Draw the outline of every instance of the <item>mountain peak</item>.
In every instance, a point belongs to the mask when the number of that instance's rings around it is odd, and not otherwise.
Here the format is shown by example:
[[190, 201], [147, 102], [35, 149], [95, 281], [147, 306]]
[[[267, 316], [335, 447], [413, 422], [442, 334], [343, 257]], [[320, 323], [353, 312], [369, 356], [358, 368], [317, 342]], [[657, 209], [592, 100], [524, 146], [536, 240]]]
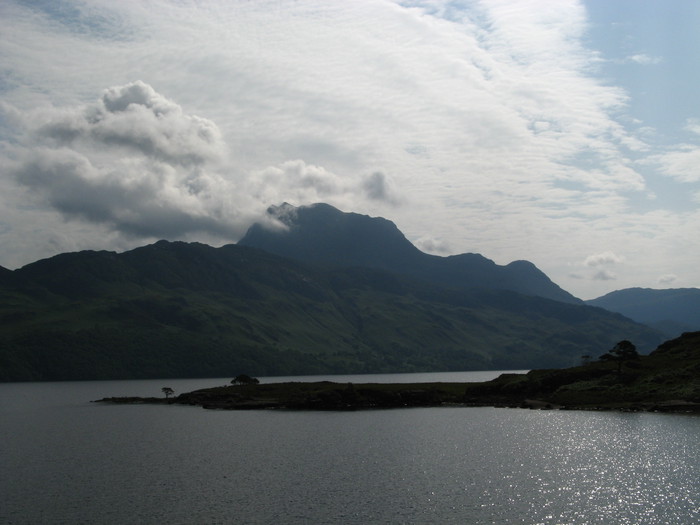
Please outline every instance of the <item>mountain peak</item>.
[[560, 288], [530, 262], [516, 261], [507, 266], [500, 266], [480, 254], [465, 254], [443, 257], [426, 254], [415, 247], [391, 221], [383, 218], [345, 212], [325, 203], [296, 207], [288, 203], [268, 208], [268, 216], [285, 227], [273, 229], [258, 223], [252, 226], [238, 244], [258, 248], [278, 255], [303, 261], [328, 265], [369, 267], [407, 275], [426, 281], [457, 288], [484, 288], [509, 290], [571, 303], [581, 302]]
[[259, 223], [252, 226], [238, 244], [258, 248], [278, 255], [308, 262], [348, 266], [359, 266], [397, 270], [393, 261], [398, 257], [414, 257], [421, 252], [411, 244], [392, 222], [382, 218], [375, 218], [354, 213], [345, 213], [330, 205], [322, 203], [297, 207], [285, 203], [279, 206], [271, 206], [267, 211], [270, 218], [282, 224], [285, 228], [268, 228]]
[[286, 202], [285, 202], [278, 206], [272, 205], [266, 210], [268, 216], [273, 219], [278, 221], [288, 227], [292, 225], [296, 219], [298, 208]]

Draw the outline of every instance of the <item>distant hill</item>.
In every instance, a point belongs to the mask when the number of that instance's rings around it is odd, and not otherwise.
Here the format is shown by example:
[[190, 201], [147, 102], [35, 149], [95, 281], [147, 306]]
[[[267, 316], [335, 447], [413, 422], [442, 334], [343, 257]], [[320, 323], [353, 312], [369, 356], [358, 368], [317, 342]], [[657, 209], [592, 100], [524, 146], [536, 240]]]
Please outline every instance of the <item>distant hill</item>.
[[286, 204], [269, 208], [268, 213], [287, 227], [274, 229], [260, 224], [254, 224], [237, 244], [262, 249], [271, 253], [305, 262], [374, 268], [407, 275], [440, 285], [461, 288], [480, 288], [506, 290], [577, 304], [582, 302], [555, 284], [531, 262], [515, 261], [503, 267], [478, 254], [466, 254], [444, 257], [427, 254], [414, 247], [390, 220], [352, 213], [344, 213], [327, 204], [296, 207]]
[[501, 290], [448, 288], [377, 269], [324, 267], [296, 261], [238, 244], [215, 248], [201, 244], [162, 241], [123, 253], [88, 251], [58, 255], [12, 271], [0, 287], [0, 381], [236, 376], [241, 373], [268, 375], [536, 368], [571, 366], [584, 354], [600, 355], [622, 339], [631, 339], [641, 351], [651, 351], [663, 338], [649, 328], [604, 310]]
[[632, 288], [615, 291], [595, 299], [586, 301], [587, 304], [604, 308], [610, 311], [619, 313], [638, 322], [649, 325], [671, 337], [675, 337], [684, 332], [700, 330], [700, 289], [695, 288], [665, 289]]

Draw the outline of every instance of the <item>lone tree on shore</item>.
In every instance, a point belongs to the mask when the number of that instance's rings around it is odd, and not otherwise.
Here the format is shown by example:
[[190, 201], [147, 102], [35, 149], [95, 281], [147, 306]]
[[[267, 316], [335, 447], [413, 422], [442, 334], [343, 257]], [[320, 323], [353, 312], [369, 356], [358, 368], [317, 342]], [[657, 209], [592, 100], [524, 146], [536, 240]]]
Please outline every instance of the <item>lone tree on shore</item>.
[[164, 387], [161, 389], [167, 399], [172, 395], [174, 394], [174, 390], [172, 388], [168, 387]]
[[245, 374], [240, 374], [234, 378], [231, 382], [231, 384], [238, 385], [248, 385], [259, 384], [259, 379], [251, 377]]
[[627, 340], [624, 340], [619, 342], [607, 353], [600, 356], [600, 361], [611, 361], [617, 363], [617, 371], [618, 375], [621, 374], [623, 364], [627, 361], [639, 359], [639, 355], [634, 344]]

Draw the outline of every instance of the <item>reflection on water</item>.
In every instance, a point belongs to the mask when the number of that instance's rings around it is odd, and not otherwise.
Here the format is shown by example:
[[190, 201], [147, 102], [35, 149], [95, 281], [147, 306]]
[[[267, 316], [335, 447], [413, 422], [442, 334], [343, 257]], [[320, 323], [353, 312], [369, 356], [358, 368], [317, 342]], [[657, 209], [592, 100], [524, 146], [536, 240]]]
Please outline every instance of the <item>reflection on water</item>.
[[354, 412], [208, 411], [194, 407], [164, 406], [103, 406], [85, 402], [106, 395], [159, 395], [162, 385], [182, 391], [225, 383], [225, 379], [184, 382], [104, 382], [0, 385], [0, 523], [513, 523], [649, 523], [699, 523], [700, 417], [673, 415], [540, 411], [486, 408], [419, 408]]
[[340, 383], [392, 383], [447, 382], [482, 382], [492, 380], [504, 373], [526, 373], [526, 370], [511, 370], [509, 371], [481, 371], [459, 372], [413, 373], [383, 374], [326, 375], [322, 376], [283, 376], [260, 378], [261, 383], [270, 383], [296, 381], [330, 381]]

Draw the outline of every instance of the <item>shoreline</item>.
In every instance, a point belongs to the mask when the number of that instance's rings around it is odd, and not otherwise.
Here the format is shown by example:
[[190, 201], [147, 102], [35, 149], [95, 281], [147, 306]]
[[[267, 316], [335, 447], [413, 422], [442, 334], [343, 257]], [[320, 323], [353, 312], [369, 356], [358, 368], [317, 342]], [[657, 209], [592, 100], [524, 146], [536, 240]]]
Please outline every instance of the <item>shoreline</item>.
[[257, 385], [236, 385], [198, 390], [168, 398], [126, 396], [101, 398], [92, 402], [111, 404], [150, 404], [199, 406], [206, 409], [231, 410], [316, 410], [339, 411], [426, 407], [480, 407], [517, 408], [535, 410], [574, 410], [700, 414], [700, 403], [679, 399], [608, 400], [603, 403], [584, 399], [576, 403], [560, 403], [548, 396], [525, 396], [521, 393], [506, 395], [501, 392], [483, 392], [493, 390], [494, 384], [504, 380], [499, 378], [493, 381], [482, 383], [444, 383], [344, 384], [325, 381], [313, 383], [294, 382]]

